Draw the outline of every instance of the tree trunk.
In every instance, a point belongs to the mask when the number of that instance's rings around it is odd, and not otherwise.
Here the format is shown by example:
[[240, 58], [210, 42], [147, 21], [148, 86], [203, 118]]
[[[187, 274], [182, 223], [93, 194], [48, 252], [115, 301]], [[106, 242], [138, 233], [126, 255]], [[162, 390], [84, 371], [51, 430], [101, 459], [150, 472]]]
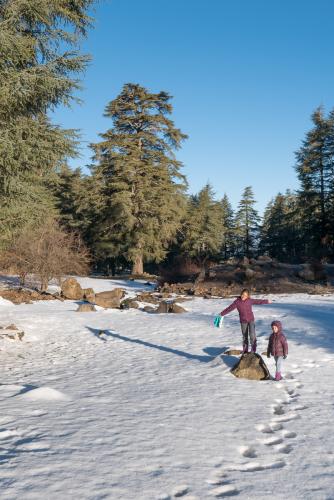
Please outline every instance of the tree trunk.
[[48, 287], [49, 281], [48, 279], [44, 277], [44, 278], [41, 279], [41, 293], [42, 293], [46, 292]]
[[19, 275], [20, 285], [22, 287], [24, 287], [25, 286], [27, 273], [22, 273]]
[[144, 271], [143, 266], [143, 256], [141, 255], [137, 255], [133, 263], [132, 272], [133, 275], [142, 275]]

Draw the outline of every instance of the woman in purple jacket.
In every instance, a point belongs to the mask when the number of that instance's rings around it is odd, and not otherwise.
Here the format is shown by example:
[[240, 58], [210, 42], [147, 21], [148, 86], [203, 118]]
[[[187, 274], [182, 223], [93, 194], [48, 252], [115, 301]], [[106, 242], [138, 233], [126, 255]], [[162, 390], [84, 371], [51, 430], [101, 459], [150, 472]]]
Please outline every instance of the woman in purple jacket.
[[221, 316], [224, 316], [235, 309], [237, 309], [239, 313], [242, 334], [243, 336], [243, 353], [248, 352], [248, 348], [249, 344], [248, 337], [250, 337], [251, 347], [251, 352], [256, 352], [255, 318], [252, 309], [252, 305], [270, 304], [272, 302], [270, 300], [262, 299], [253, 299], [250, 297], [250, 293], [248, 289], [244, 289], [239, 297], [229, 306], [220, 313]]
[[272, 331], [273, 332], [270, 336], [268, 344], [267, 353], [267, 357], [270, 358], [270, 355], [274, 356], [275, 361], [276, 365], [276, 369], [275, 380], [278, 381], [282, 379], [281, 370], [282, 362], [282, 358], [286, 359], [288, 352], [288, 345], [287, 340], [285, 336], [282, 331], [282, 325], [280, 321], [274, 321], [271, 323]]

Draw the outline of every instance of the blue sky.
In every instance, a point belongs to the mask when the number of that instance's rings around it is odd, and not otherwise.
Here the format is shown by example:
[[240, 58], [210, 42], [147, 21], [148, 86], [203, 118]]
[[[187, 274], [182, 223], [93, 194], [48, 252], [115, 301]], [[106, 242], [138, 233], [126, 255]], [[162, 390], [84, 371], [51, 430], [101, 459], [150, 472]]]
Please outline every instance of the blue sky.
[[84, 103], [69, 110], [61, 108], [54, 113], [54, 120], [68, 128], [81, 128], [83, 141], [82, 158], [71, 162], [73, 166], [84, 166], [90, 162], [88, 143], [98, 141], [98, 133], [110, 128], [111, 122], [102, 116], [106, 104], [117, 96], [125, 82], [139, 83], [153, 91], [167, 90], [173, 97], [173, 118], [177, 127], [190, 136], [177, 156], [184, 164], [184, 171], [188, 179], [190, 192], [196, 192], [208, 181], [213, 185], [218, 198], [227, 192], [235, 209], [245, 186], [252, 184], [260, 212], [276, 192], [297, 188], [298, 184], [294, 170], [294, 152], [300, 145], [305, 133], [310, 127], [310, 113], [321, 104], [328, 110], [334, 107], [333, 29], [334, 5], [333, 0], [229, 0], [100, 0], [95, 10], [95, 26], [81, 50], [91, 53], [93, 59], [83, 79], [84, 90], [81, 94]]

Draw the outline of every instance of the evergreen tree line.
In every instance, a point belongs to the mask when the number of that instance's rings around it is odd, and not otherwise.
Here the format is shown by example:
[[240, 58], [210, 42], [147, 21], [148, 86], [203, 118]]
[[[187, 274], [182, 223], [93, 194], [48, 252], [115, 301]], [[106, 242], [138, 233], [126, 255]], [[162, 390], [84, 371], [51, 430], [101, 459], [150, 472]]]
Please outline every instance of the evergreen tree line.
[[170, 119], [172, 109], [169, 95], [165, 93], [153, 94], [138, 85], [126, 84], [118, 97], [107, 106], [105, 115], [112, 120], [112, 127], [101, 135], [101, 142], [91, 145], [95, 153], [91, 175], [82, 175], [80, 170], [72, 171], [67, 167], [60, 174], [59, 190], [56, 194], [64, 223], [83, 232], [85, 240], [99, 263], [115, 269], [119, 264], [132, 266], [132, 272], [140, 274], [143, 270], [143, 263], [167, 261], [172, 265], [174, 257], [182, 255], [204, 268], [209, 261], [220, 261], [235, 257], [254, 257], [265, 254], [284, 262], [298, 262], [310, 260], [333, 260], [334, 219], [334, 111], [325, 116], [321, 107], [312, 114], [313, 128], [308, 132], [300, 150], [296, 154], [296, 170], [300, 184], [300, 190], [279, 193], [269, 203], [262, 218], [258, 214], [252, 186], [245, 187], [238, 208], [234, 211], [227, 194], [220, 201], [216, 198], [211, 186], [207, 184], [197, 195], [188, 195], [186, 179], [181, 173], [182, 165], [175, 158], [175, 151], [186, 138]]
[[182, 255], [204, 268], [209, 261], [218, 261], [230, 258], [266, 254], [284, 261], [293, 262], [313, 258], [333, 260], [334, 216], [334, 111], [326, 116], [320, 107], [312, 115], [313, 126], [296, 155], [296, 171], [301, 187], [295, 192], [279, 193], [267, 206], [262, 221], [255, 208], [256, 204], [251, 186], [245, 188], [238, 207], [234, 212], [227, 194], [219, 201], [208, 184], [196, 195], [187, 194], [187, 181], [176, 153], [188, 137], [173, 123], [171, 97], [167, 92], [153, 93], [137, 84], [125, 84], [120, 94], [105, 107], [105, 115], [110, 121], [110, 128], [100, 134], [100, 141], [92, 145], [93, 159], [89, 175], [69, 168], [67, 160], [78, 155], [80, 140], [77, 130], [66, 130], [54, 124], [49, 115], [59, 105], [70, 106], [80, 85], [79, 78], [90, 58], [79, 53], [79, 44], [92, 22], [88, 13], [94, 2], [88, 0], [0, 0], [0, 243], [3, 250], [13, 247], [13, 241], [25, 234], [31, 235], [44, 224], [59, 225], [60, 230], [79, 235], [85, 242], [96, 266], [109, 271], [131, 266], [133, 273], [141, 274], [147, 263], [173, 262], [175, 256]]

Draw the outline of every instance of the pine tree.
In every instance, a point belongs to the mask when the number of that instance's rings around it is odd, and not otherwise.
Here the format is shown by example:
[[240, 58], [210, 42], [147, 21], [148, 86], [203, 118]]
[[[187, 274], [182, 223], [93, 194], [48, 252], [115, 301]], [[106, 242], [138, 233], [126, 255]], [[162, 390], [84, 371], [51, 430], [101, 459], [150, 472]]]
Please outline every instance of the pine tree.
[[224, 259], [227, 259], [235, 254], [235, 228], [234, 213], [230, 202], [226, 193], [221, 201], [223, 217], [223, 224], [224, 230], [222, 251]]
[[188, 204], [188, 208], [183, 227], [182, 232], [183, 233], [181, 247], [182, 252], [194, 259], [205, 271], [207, 263], [210, 259], [219, 259], [224, 239], [224, 215], [221, 203], [215, 200], [212, 188], [208, 183], [198, 194], [190, 197]]
[[88, 59], [76, 51], [80, 36], [85, 34], [90, 22], [87, 12], [92, 0], [1, 0], [0, 5], [0, 204], [2, 208], [1, 230], [2, 241], [28, 224], [37, 224], [53, 207], [53, 201], [47, 187], [57, 169], [68, 157], [76, 154], [76, 145], [77, 137], [74, 131], [64, 130], [52, 124], [47, 116], [48, 112], [61, 104], [68, 105], [73, 97], [73, 92], [79, 87], [76, 75], [84, 69]]
[[99, 176], [102, 181], [101, 193], [105, 207], [101, 215], [96, 236], [96, 245], [106, 250], [106, 256], [124, 256], [133, 263], [133, 274], [143, 274], [143, 262], [153, 261], [158, 262], [165, 257], [168, 245], [173, 239], [179, 226], [183, 208], [186, 184], [185, 177], [180, 173], [181, 163], [175, 159], [174, 153], [180, 146], [186, 135], [176, 128], [169, 117], [172, 112], [171, 97], [167, 92], [152, 93], [137, 84], [128, 83], [124, 86], [119, 96], [106, 107], [105, 116], [112, 120], [114, 126], [101, 136], [102, 142], [93, 145], [97, 164], [93, 169], [93, 174]]
[[281, 261], [290, 262], [298, 262], [304, 253], [303, 242], [301, 236], [301, 218], [302, 208], [300, 205], [298, 196], [288, 190], [285, 194], [279, 193], [275, 198], [270, 201], [265, 210], [261, 232], [261, 238], [259, 246], [259, 251], [264, 254], [266, 253], [275, 258]]
[[319, 107], [312, 115], [313, 128], [308, 132], [302, 146], [296, 154], [296, 169], [301, 186], [299, 193], [303, 216], [303, 227], [306, 255], [321, 257], [332, 253], [332, 235], [330, 234], [333, 186], [334, 138], [334, 112], [330, 113], [328, 117], [324, 116], [323, 108]]
[[254, 198], [252, 187], [249, 186], [245, 188], [242, 196], [236, 216], [235, 222], [236, 226], [236, 233], [239, 244], [239, 253], [247, 257], [251, 257], [256, 251], [259, 232], [259, 226], [260, 218], [257, 211], [254, 207], [256, 202]]

